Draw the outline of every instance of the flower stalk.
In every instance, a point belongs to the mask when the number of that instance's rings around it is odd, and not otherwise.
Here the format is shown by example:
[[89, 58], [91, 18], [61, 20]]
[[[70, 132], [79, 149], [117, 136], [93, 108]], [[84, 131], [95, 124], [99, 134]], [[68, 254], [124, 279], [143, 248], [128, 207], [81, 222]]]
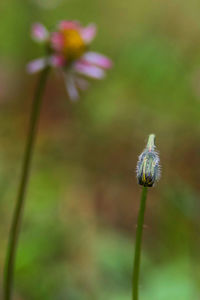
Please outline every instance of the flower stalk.
[[139, 283], [140, 263], [141, 250], [142, 238], [143, 230], [144, 218], [145, 210], [147, 194], [147, 187], [143, 186], [141, 197], [140, 208], [138, 216], [137, 226], [136, 235], [135, 250], [134, 261], [133, 274], [132, 293], [132, 299], [134, 300], [138, 300], [138, 287]]
[[21, 223], [23, 212], [23, 208], [25, 200], [25, 196], [30, 170], [33, 151], [37, 130], [42, 101], [44, 90], [49, 71], [49, 67], [46, 67], [41, 73], [35, 93], [32, 106], [32, 109], [26, 146], [24, 156], [20, 181], [18, 194], [14, 211], [10, 233], [9, 238], [8, 244], [6, 261], [4, 273], [4, 296], [3, 300], [12, 300], [13, 278], [17, 248], [20, 231]]
[[160, 175], [160, 171], [159, 158], [158, 154], [155, 150], [155, 135], [150, 133], [146, 147], [139, 157], [136, 172], [138, 183], [143, 186], [142, 191], [139, 211], [137, 223], [136, 237], [135, 246], [135, 251], [133, 268], [132, 295], [132, 300], [138, 300], [139, 295], [138, 288], [139, 284], [140, 264], [141, 251], [142, 239], [143, 230], [144, 218], [146, 203], [147, 193], [147, 189], [155, 184], [155, 182], [159, 180]]

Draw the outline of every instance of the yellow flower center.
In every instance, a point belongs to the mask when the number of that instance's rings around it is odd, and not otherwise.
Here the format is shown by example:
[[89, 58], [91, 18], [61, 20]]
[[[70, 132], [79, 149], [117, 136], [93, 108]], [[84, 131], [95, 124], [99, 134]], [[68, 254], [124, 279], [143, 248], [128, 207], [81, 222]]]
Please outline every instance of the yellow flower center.
[[83, 55], [84, 51], [85, 53], [85, 48], [86, 48], [83, 40], [80, 34], [77, 30], [73, 29], [67, 29], [63, 30], [64, 43], [63, 52], [67, 59], [72, 60], [76, 59]]

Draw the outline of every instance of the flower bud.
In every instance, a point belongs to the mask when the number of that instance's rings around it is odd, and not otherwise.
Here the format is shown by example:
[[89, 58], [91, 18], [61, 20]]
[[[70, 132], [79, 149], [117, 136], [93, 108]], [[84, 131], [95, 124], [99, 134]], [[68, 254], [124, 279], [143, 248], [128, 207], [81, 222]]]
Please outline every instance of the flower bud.
[[137, 165], [136, 173], [137, 175], [138, 183], [146, 187], [151, 187], [153, 186], [155, 182], [159, 180], [160, 174], [159, 157], [157, 152], [155, 150], [155, 143], [154, 145], [155, 136], [154, 134], [150, 134], [148, 140], [147, 145], [146, 147], [140, 156]]

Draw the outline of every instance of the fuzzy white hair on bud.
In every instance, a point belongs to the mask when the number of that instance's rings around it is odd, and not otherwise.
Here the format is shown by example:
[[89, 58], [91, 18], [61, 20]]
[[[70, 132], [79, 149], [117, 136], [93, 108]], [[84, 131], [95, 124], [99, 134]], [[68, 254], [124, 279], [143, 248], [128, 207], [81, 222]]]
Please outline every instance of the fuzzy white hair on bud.
[[138, 164], [137, 162], [136, 174], [138, 181], [139, 184], [144, 186], [147, 187], [152, 187], [156, 181], [158, 181], [160, 177], [160, 167], [159, 163], [160, 161], [159, 156], [157, 151], [155, 151], [155, 135], [150, 133], [146, 147], [139, 157]]

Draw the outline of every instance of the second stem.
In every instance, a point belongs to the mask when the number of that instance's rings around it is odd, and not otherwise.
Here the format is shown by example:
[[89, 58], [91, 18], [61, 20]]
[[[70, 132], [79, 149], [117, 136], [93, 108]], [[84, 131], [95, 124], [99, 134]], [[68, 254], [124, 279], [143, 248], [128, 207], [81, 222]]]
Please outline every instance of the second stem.
[[134, 262], [133, 271], [132, 293], [132, 300], [138, 300], [138, 290], [139, 280], [140, 266], [141, 246], [142, 242], [142, 238], [144, 219], [145, 209], [146, 205], [147, 191], [147, 187], [145, 187], [143, 186], [141, 198], [140, 206], [137, 223], [136, 237], [135, 248]]

